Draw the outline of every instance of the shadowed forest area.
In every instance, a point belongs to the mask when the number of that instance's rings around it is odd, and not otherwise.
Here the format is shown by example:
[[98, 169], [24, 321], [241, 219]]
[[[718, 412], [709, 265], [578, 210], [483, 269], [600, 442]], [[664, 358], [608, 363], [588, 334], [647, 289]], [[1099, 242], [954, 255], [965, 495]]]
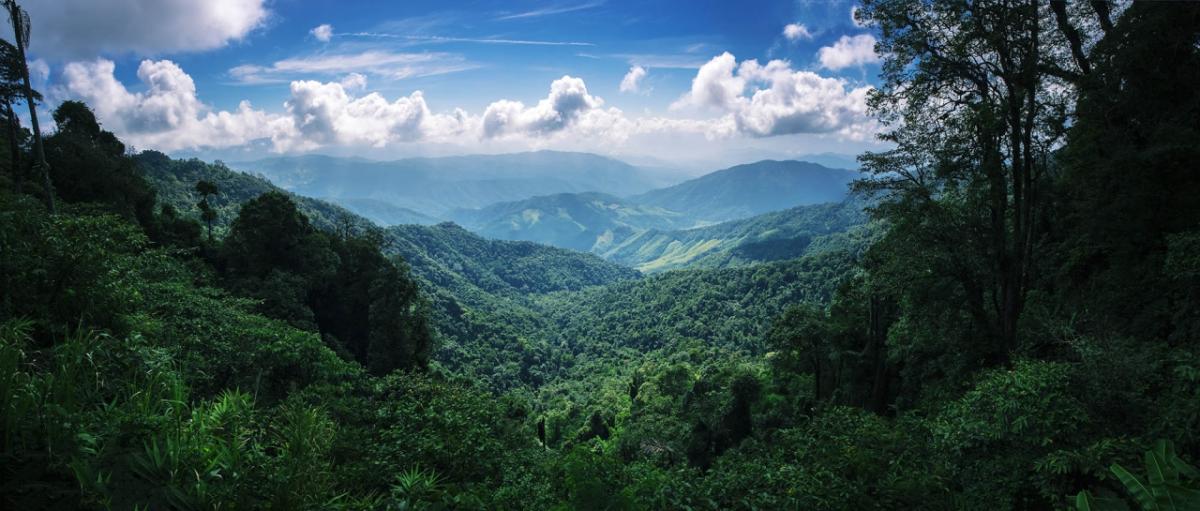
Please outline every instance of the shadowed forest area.
[[[0, 339], [0, 502], [5, 509], [830, 509], [977, 509], [1200, 510], [1200, 31], [1200, 3], [862, 0], [856, 20], [877, 30], [882, 73], [868, 100], [889, 149], [862, 154], [849, 199], [688, 230], [672, 225], [636, 234], [615, 262], [584, 251], [485, 238], [450, 223], [381, 227], [336, 205], [294, 194], [222, 164], [129, 149], [84, 102], [67, 100], [53, 108], [54, 129], [39, 130], [37, 115], [24, 49], [36, 25], [13, 0], [4, 0], [16, 37], [0, 47]], [[665, 257], [679, 247], [718, 247], [707, 256]], [[669, 270], [648, 276], [620, 262]]]

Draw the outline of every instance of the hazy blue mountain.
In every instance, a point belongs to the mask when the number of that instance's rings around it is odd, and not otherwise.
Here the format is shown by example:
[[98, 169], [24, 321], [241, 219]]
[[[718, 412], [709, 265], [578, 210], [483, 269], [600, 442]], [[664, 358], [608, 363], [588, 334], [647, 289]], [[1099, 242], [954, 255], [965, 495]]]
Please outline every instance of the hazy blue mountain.
[[765, 160], [759, 162], [735, 166], [672, 186], [629, 197], [631, 201], [680, 213], [700, 221], [721, 222], [789, 208], [802, 205], [841, 201], [846, 195], [848, 185], [858, 174], [847, 170], [830, 168], [810, 162]]
[[410, 209], [397, 206], [383, 200], [361, 198], [357, 199], [351, 198], [326, 198], [326, 200], [337, 204], [382, 226], [414, 224], [419, 225], [432, 225], [443, 221], [437, 218], [426, 215]]
[[621, 196], [645, 192], [669, 182], [672, 176], [655, 174], [613, 159], [592, 154], [548, 151], [522, 153], [405, 159], [392, 161], [376, 161], [354, 158], [339, 158], [317, 155], [273, 158], [230, 164], [235, 168], [259, 173], [285, 189], [303, 195], [338, 199], [374, 199], [434, 217], [441, 217], [458, 208], [479, 208], [490, 204], [564, 192], [600, 192]]
[[842, 202], [803, 206], [700, 228], [673, 231], [651, 230], [640, 232], [596, 253], [609, 260], [633, 267], [647, 273], [686, 267], [716, 268], [738, 266], [753, 263], [798, 258], [817, 248], [826, 249], [833, 245], [844, 245], [870, 233], [856, 228], [866, 224], [868, 219], [863, 210], [864, 202], [853, 198]]
[[671, 229], [692, 226], [692, 221], [681, 214], [656, 207], [637, 204], [609, 195], [591, 192], [578, 194], [556, 194], [517, 201], [494, 204], [480, 209], [454, 211], [449, 218], [475, 232], [496, 239], [531, 241], [583, 251], [601, 251], [647, 229]]

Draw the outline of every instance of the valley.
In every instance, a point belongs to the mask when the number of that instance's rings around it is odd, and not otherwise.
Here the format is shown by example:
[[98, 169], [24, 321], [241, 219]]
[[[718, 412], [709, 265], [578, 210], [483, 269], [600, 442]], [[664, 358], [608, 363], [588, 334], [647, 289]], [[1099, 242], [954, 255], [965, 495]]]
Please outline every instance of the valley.
[[865, 0], [842, 2], [521, 1], [413, 2], [222, 0], [0, 0], [10, 29], [0, 37], [0, 347], [0, 509], [404, 511], [497, 510], [961, 510], [1179, 511], [1200, 509], [1200, 90], [1200, 3], [1151, 1]]
[[[682, 343], [701, 342], [728, 350], [762, 354], [761, 339], [773, 318], [794, 301], [828, 300], [842, 275], [871, 240], [864, 202], [852, 199], [837, 203], [799, 207], [694, 229], [671, 230], [691, 223], [678, 215], [595, 192], [533, 197], [476, 210], [460, 210], [455, 217], [483, 234], [476, 234], [454, 223], [381, 227], [339, 205], [301, 196], [293, 196], [301, 210], [321, 229], [379, 230], [385, 252], [403, 258], [431, 305], [431, 321], [439, 340], [435, 362], [457, 374], [469, 374], [500, 392], [521, 385], [532, 389], [582, 378], [593, 364], [625, 366], [651, 351], [674, 350]], [[213, 205], [224, 212], [265, 192], [282, 189], [263, 178], [223, 166], [192, 160], [171, 160], [144, 153], [142, 168], [161, 196], [183, 212], [193, 211], [197, 197], [186, 183], [197, 180], [216, 182], [223, 191]], [[545, 244], [513, 240], [496, 226], [500, 221], [481, 224], [478, 219], [506, 218], [537, 207], [564, 212], [530, 226], [550, 237]], [[586, 243], [598, 228], [624, 233], [611, 247]], [[576, 247], [558, 248], [549, 245], [570, 245], [551, 228], [557, 221], [561, 231], [584, 241]], [[234, 215], [220, 214], [217, 231], [224, 231]], [[643, 275], [668, 269], [683, 270], [656, 278]], [[690, 298], [670, 305], [659, 300], [680, 296]], [[764, 289], [753, 282], [770, 282]]]

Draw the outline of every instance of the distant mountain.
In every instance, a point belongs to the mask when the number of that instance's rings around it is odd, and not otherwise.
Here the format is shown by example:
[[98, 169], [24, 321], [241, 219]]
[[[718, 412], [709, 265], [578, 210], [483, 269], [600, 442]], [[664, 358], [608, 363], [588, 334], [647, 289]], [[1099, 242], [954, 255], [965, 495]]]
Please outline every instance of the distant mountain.
[[754, 163], [735, 166], [672, 186], [629, 197], [632, 202], [678, 212], [688, 217], [707, 222], [722, 222], [803, 205], [840, 201], [847, 195], [847, 186], [857, 175], [852, 171], [830, 168], [810, 162], [766, 160]]
[[380, 200], [372, 199], [326, 198], [331, 202], [335, 203], [382, 226], [414, 224], [419, 225], [432, 225], [441, 222], [442, 220]]
[[[842, 202], [803, 206], [695, 229], [669, 231], [651, 230], [638, 233], [617, 244], [596, 253], [609, 260], [633, 267], [647, 273], [687, 267], [717, 268], [739, 266], [752, 263], [798, 258], [819, 247], [826, 247], [830, 244], [842, 244], [866, 233], [847, 232], [866, 223], [868, 219], [863, 210], [865, 202], [853, 198]], [[840, 236], [848, 239], [832, 240], [830, 236]]]
[[479, 208], [493, 203], [519, 200], [535, 196], [569, 192], [599, 192], [621, 196], [645, 192], [669, 182], [672, 176], [660, 176], [616, 160], [592, 154], [547, 151], [525, 153], [404, 159], [393, 161], [376, 161], [354, 158], [339, 158], [316, 155], [274, 158], [230, 164], [236, 168], [261, 174], [284, 189], [303, 195], [336, 199], [374, 199], [434, 217], [442, 217], [451, 211], [462, 208]]
[[599, 193], [557, 194], [495, 204], [479, 209], [454, 211], [449, 218], [475, 232], [491, 238], [532, 241], [582, 251], [601, 251], [647, 229], [671, 229], [691, 226], [692, 221], [681, 214], [656, 207], [637, 204], [609, 195]]

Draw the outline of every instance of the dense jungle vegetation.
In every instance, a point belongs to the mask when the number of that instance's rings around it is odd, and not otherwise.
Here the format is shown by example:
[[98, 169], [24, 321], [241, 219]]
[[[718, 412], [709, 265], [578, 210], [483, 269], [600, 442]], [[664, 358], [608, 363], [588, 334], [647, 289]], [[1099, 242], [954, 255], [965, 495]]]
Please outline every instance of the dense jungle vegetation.
[[9, 509], [1200, 509], [1200, 112], [1200, 3], [864, 0], [856, 16], [881, 32], [882, 83], [870, 103], [894, 149], [860, 156], [866, 172], [853, 186], [872, 220], [849, 231], [804, 230], [820, 250], [726, 267], [685, 268], [647, 276], [590, 255], [523, 242], [487, 240], [451, 224], [380, 228], [335, 206], [282, 192], [264, 180], [218, 164], [129, 151], [81, 102], [65, 101], [53, 111], [56, 128], [43, 137], [22, 126], [13, 106], [41, 100], [19, 85], [27, 67], [16, 46], [2, 46], [0, 87], [7, 144], [0, 144], [0, 504]]

